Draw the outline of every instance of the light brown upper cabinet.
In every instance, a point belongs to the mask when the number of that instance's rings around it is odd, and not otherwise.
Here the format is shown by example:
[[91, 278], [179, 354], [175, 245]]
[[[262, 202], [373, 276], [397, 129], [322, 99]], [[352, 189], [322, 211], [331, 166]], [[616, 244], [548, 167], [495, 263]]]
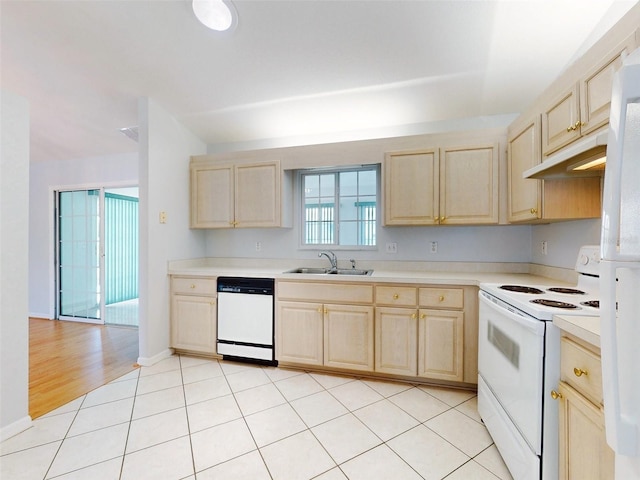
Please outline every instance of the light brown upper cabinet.
[[540, 146], [540, 117], [536, 115], [533, 119], [515, 127], [508, 139], [508, 219], [511, 223], [538, 219], [542, 208], [542, 198], [541, 194], [542, 184], [541, 180], [523, 178], [523, 172], [539, 164], [541, 159]]
[[499, 219], [498, 203], [499, 159], [499, 151], [497, 143], [487, 145], [459, 146], [427, 149], [416, 151], [389, 153], [385, 154], [384, 177], [384, 224], [388, 226], [397, 225], [422, 225], [497, 224]]
[[260, 163], [219, 165], [211, 162], [191, 162], [191, 228], [237, 228], [278, 227], [283, 226], [281, 207], [281, 182], [282, 174], [278, 161]]
[[601, 177], [564, 178], [541, 180], [523, 178], [523, 172], [539, 164], [541, 160], [540, 147], [540, 121], [538, 115], [531, 119], [515, 123], [509, 128], [508, 145], [508, 220], [513, 223], [522, 222], [532, 223], [587, 218], [598, 218], [601, 213]]
[[624, 57], [635, 48], [635, 34], [632, 34], [618, 44], [603, 58], [594, 62], [594, 66], [583, 74], [580, 79], [558, 93], [551, 102], [542, 107], [542, 153], [546, 156], [571, 143], [582, 136], [595, 131], [608, 123], [612, 85], [614, 73], [620, 68]]
[[438, 223], [439, 215], [439, 152], [437, 148], [411, 152], [390, 153], [385, 155], [384, 174], [384, 225], [430, 225]]

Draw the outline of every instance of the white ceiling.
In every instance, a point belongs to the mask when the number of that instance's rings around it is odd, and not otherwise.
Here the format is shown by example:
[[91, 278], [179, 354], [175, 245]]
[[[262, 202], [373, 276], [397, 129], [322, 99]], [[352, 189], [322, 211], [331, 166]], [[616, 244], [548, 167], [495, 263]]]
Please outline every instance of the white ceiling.
[[208, 144], [230, 149], [230, 144], [257, 145], [268, 140], [283, 145], [380, 135], [403, 126], [425, 126], [461, 119], [473, 119], [521, 112], [572, 60], [633, 5], [637, 0], [372, 1], [310, 0], [304, 1], [234, 0], [239, 22], [234, 32], [220, 33], [209, 30], [196, 21], [189, 0], [119, 1], [0, 0], [1, 87], [28, 98], [30, 104], [32, 161], [74, 159], [136, 151], [137, 145], [117, 130], [137, 124], [137, 97], [149, 96]]

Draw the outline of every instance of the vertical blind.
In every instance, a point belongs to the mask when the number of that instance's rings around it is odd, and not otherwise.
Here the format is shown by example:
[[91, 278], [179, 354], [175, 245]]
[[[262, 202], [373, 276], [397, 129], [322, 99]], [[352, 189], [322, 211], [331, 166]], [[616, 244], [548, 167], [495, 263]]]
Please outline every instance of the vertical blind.
[[138, 199], [133, 197], [105, 192], [105, 305], [138, 298]]

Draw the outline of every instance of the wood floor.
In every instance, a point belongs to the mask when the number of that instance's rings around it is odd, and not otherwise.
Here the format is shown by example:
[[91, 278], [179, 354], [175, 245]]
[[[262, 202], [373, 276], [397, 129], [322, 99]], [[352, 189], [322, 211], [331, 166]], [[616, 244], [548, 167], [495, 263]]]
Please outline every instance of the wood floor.
[[72, 322], [29, 318], [29, 413], [32, 418], [36, 418], [65, 404], [137, 368], [138, 348], [138, 330], [134, 328], [96, 325]]

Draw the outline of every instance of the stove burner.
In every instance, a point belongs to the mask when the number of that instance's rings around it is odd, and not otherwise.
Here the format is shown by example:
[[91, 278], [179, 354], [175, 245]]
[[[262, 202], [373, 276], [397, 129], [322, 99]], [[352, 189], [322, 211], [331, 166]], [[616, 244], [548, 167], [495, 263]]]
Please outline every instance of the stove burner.
[[547, 299], [534, 299], [529, 302], [545, 306], [563, 309], [578, 309], [579, 307], [573, 304], [568, 303], [564, 302]]
[[581, 304], [586, 306], [595, 308], [599, 308], [599, 300], [591, 300], [593, 301], [589, 301], [581, 302]]
[[505, 290], [522, 293], [535, 294], [539, 294], [543, 293], [543, 291], [539, 289], [532, 287], [523, 286], [517, 285], [503, 285], [498, 288]]
[[584, 295], [585, 293], [586, 292], [577, 289], [571, 288], [557, 287], [553, 287], [546, 290], [557, 293], [567, 294], [571, 294]]

